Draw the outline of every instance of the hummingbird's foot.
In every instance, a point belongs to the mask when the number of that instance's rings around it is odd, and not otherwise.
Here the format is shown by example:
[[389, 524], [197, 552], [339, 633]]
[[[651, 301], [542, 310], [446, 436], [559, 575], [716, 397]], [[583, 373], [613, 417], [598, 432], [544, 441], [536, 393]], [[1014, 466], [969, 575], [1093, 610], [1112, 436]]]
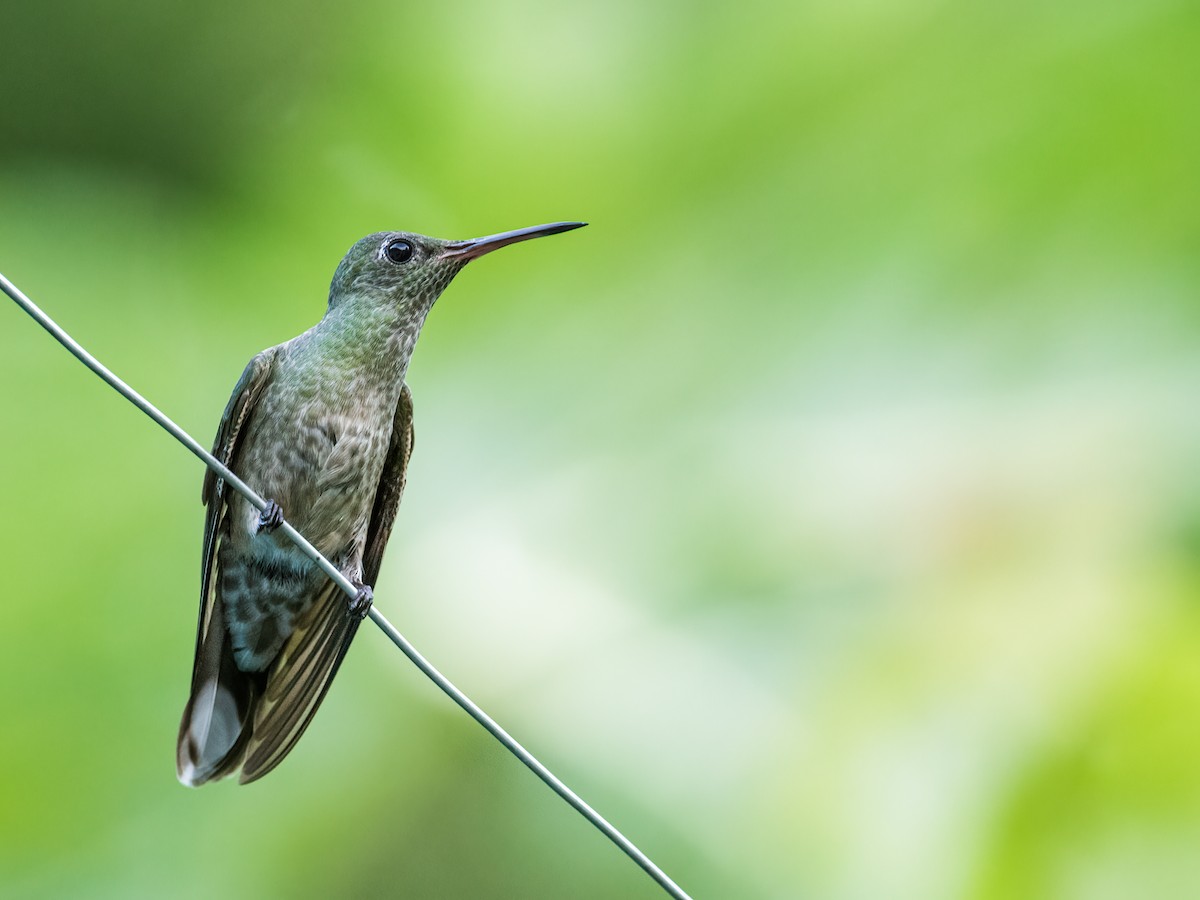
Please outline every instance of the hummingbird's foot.
[[268, 499], [265, 508], [261, 511], [257, 522], [256, 531], [266, 531], [269, 533], [273, 531], [283, 522], [284, 518], [282, 508], [273, 500]]
[[359, 585], [357, 594], [348, 601], [348, 607], [351, 614], [362, 618], [366, 617], [373, 603], [373, 592], [370, 586], [364, 585]]

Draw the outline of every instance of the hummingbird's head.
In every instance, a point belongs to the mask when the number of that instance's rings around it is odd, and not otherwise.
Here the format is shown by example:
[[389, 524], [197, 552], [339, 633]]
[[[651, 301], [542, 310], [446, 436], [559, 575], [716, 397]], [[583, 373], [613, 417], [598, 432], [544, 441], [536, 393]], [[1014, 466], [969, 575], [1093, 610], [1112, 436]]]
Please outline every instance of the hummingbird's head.
[[384, 302], [399, 304], [416, 315], [423, 316], [456, 274], [472, 259], [513, 243], [582, 227], [586, 223], [567, 222], [525, 228], [467, 241], [448, 241], [407, 232], [380, 232], [366, 236], [352, 246], [337, 268], [330, 287], [329, 303], [331, 310], [348, 296], [365, 296]]

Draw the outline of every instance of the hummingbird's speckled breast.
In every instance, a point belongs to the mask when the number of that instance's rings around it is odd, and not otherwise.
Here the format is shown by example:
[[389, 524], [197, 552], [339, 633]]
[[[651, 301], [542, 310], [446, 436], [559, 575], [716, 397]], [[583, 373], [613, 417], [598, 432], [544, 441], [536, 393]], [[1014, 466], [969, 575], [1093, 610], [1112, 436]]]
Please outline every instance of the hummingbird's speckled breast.
[[[348, 360], [341, 334], [319, 326], [279, 348], [273, 376], [256, 410], [236, 466], [238, 475], [281, 506], [286, 518], [353, 581], [361, 580], [362, 557], [376, 491], [387, 452], [408, 354], [397, 352], [403, 336], [381, 335], [377, 353], [364, 354], [360, 345]], [[229, 530], [218, 549], [218, 584], [237, 665], [245, 671], [259, 671], [270, 663], [316, 595], [325, 576], [281, 533], [258, 530], [259, 511], [239, 496], [230, 497]]]

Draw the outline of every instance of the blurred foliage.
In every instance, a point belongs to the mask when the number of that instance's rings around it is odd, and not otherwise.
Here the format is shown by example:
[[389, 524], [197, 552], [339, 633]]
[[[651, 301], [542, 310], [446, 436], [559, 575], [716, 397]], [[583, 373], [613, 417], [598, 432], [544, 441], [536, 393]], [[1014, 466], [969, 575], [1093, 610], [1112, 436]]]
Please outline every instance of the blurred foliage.
[[[556, 219], [587, 219], [588, 230], [502, 252], [460, 275], [432, 316], [410, 373], [419, 431], [409, 486], [376, 598], [408, 637], [699, 898], [1187, 898], [1200, 882], [1200, 524], [1198, 307], [1200, 8], [1191, 3], [827, 4], [393, 4], [7, 4], [0, 7], [0, 268], [105, 362], [205, 441], [246, 358], [315, 322], [337, 258], [362, 233], [390, 227], [460, 238]], [[199, 466], [11, 307], [0, 308], [6, 595], [0, 616], [0, 895], [19, 897], [655, 897], [655, 886], [429, 686], [377, 635], [365, 629], [314, 725], [287, 763], [259, 785], [185, 791], [173, 781], [173, 742], [191, 665], [201, 523]]]

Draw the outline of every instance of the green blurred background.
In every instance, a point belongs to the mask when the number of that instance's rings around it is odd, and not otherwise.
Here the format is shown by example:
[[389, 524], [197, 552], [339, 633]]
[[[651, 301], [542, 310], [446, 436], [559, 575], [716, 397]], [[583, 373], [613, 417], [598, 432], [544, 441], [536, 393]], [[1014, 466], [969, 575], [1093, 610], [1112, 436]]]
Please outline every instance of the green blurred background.
[[[0, 7], [0, 268], [96, 354], [206, 444], [245, 360], [316, 321], [335, 262], [362, 233], [393, 227], [458, 238], [559, 219], [587, 219], [589, 229], [498, 253], [460, 275], [432, 315], [408, 376], [417, 401], [417, 454], [376, 599], [400, 630], [698, 898], [1156, 898], [1200, 896], [1200, 179], [1200, 7], [1188, 2], [1007, 3], [510, 3], [133, 3], [8, 3]], [[185, 790], [173, 778], [173, 743], [190, 673], [198, 589], [201, 466], [4, 301], [0, 306], [4, 599], [0, 607], [0, 895], [7, 897], [650, 897], [656, 886], [440, 695], [373, 628], [364, 628], [316, 722], [286, 764], [260, 784]]]

